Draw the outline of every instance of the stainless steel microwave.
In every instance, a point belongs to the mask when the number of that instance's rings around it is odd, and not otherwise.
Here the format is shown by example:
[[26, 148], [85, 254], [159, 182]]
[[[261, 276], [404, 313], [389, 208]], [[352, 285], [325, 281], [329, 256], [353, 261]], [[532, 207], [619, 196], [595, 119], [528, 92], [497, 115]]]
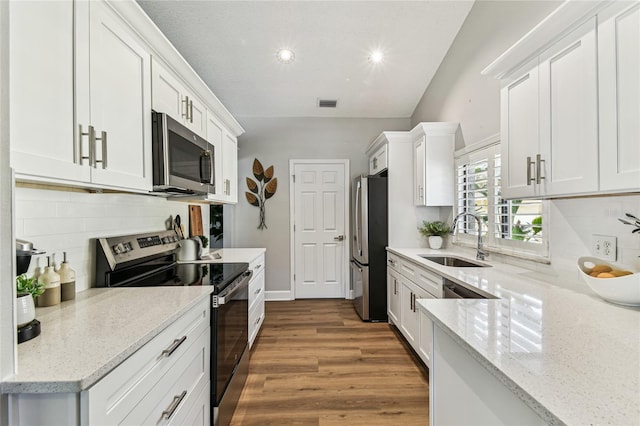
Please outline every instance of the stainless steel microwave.
[[214, 153], [214, 146], [166, 114], [152, 111], [152, 144], [153, 166], [153, 191], [171, 194], [205, 194], [215, 192]]

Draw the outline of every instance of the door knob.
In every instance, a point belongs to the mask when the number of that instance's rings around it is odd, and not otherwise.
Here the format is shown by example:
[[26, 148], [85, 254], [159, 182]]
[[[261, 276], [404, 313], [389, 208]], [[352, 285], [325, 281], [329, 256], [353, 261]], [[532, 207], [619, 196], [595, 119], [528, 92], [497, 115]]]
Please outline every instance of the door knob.
[[336, 241], [343, 241], [344, 239], [344, 235], [340, 235], [336, 237], [334, 237], [335, 242]]

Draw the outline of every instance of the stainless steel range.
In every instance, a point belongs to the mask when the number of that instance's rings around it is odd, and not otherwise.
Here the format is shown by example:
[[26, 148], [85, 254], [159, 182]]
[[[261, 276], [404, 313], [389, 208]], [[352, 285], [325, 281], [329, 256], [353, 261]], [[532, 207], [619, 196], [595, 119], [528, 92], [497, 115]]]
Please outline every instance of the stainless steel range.
[[176, 256], [179, 240], [175, 231], [160, 231], [148, 233], [109, 237], [96, 239], [95, 287], [185, 286], [198, 285], [212, 285], [211, 308], [211, 423], [216, 426], [229, 424], [247, 376], [249, 355], [248, 344], [248, 285], [251, 275], [247, 263], [177, 263]]

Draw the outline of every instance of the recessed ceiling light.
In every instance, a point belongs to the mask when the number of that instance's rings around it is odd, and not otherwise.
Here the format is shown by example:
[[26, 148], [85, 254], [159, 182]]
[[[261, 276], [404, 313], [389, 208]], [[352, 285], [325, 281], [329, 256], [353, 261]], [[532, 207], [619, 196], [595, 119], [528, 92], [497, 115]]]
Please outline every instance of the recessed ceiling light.
[[289, 49], [280, 49], [277, 53], [276, 55], [279, 61], [286, 64], [293, 62], [295, 58], [295, 55], [293, 51]]
[[384, 58], [384, 56], [383, 52], [379, 50], [374, 50], [376, 51], [372, 51], [369, 57], [369, 61], [374, 64], [378, 64], [382, 62]]

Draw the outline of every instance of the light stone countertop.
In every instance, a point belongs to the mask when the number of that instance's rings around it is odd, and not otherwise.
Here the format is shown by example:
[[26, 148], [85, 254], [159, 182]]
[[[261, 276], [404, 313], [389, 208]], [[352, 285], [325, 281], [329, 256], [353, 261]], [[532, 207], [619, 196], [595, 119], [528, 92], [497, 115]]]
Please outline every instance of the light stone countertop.
[[[441, 328], [549, 424], [585, 425], [589, 424], [640, 425], [640, 308], [623, 307], [605, 302], [589, 290], [579, 293], [545, 281], [546, 277], [515, 266], [486, 261], [491, 268], [456, 268], [442, 266], [419, 258], [419, 254], [459, 254], [450, 250], [408, 249], [390, 248], [387, 250], [457, 282], [493, 295], [500, 299], [430, 299], [418, 300], [418, 306]], [[548, 278], [555, 281], [563, 278]]]
[[18, 373], [2, 382], [2, 393], [38, 393], [79, 392], [89, 388], [172, 323], [199, 303], [208, 298], [212, 290], [209, 286], [182, 287], [108, 288], [92, 288], [79, 293], [75, 300], [64, 302], [56, 306], [36, 309], [36, 317], [41, 323], [41, 335], [31, 340], [18, 345]]
[[[220, 249], [211, 250], [204, 249], [202, 255], [202, 260], [196, 261], [180, 261], [177, 263], [224, 263], [222, 262], [231, 263], [238, 262], [249, 263], [262, 254], [266, 252], [266, 248], [224, 248]], [[221, 258], [215, 258], [216, 254]]]

